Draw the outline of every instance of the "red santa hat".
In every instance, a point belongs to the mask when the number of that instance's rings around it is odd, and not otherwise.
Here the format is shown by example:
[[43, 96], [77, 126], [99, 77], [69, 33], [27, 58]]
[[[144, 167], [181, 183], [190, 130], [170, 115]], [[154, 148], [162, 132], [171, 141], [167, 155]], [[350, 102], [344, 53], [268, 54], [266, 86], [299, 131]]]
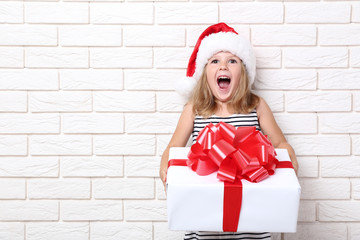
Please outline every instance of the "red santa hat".
[[188, 64], [186, 78], [181, 80], [176, 83], [176, 87], [177, 92], [184, 96], [189, 96], [193, 89], [196, 83], [202, 75], [205, 66], [210, 58], [215, 54], [222, 51], [230, 52], [241, 59], [247, 71], [250, 87], [253, 83], [255, 78], [256, 64], [255, 56], [250, 42], [245, 38], [239, 35], [235, 30], [224, 23], [218, 23], [207, 28], [200, 36], [196, 44]]

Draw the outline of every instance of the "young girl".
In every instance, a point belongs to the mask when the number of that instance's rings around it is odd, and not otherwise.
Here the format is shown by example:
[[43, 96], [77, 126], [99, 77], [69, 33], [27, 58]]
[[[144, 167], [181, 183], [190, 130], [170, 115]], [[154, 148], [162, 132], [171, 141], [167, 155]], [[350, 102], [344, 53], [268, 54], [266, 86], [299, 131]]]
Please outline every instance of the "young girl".
[[[191, 134], [195, 143], [200, 131], [209, 123], [225, 122], [237, 126], [256, 126], [257, 130], [262, 131], [270, 140], [275, 148], [287, 148], [296, 173], [298, 168], [296, 157], [293, 149], [287, 142], [282, 132], [278, 126], [270, 109], [264, 99], [251, 93], [251, 87], [255, 77], [255, 58], [250, 43], [235, 32], [235, 30], [224, 23], [220, 23], [211, 26], [204, 31], [199, 38], [189, 61], [187, 72], [187, 80], [180, 83], [182, 94], [191, 92], [188, 103], [186, 104], [178, 122], [176, 129], [169, 143], [162, 156], [160, 168], [160, 177], [165, 185], [170, 147], [185, 147]], [[216, 232], [187, 232], [184, 239], [271, 239], [270, 233], [238, 233]], [[188, 85], [187, 89], [183, 85]]]

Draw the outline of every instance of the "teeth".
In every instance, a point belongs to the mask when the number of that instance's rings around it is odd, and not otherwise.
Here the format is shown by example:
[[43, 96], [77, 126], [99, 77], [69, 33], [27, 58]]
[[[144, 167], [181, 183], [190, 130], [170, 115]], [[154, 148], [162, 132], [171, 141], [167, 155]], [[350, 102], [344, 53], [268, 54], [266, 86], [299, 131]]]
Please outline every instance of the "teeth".
[[230, 78], [226, 77], [220, 77], [217, 79], [222, 80], [228, 80]]

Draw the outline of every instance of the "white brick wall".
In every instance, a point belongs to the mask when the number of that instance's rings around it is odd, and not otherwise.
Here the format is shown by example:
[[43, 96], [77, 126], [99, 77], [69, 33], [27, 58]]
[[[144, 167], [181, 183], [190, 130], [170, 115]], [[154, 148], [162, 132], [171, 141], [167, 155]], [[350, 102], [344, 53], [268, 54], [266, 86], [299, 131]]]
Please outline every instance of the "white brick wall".
[[160, 157], [174, 130], [184, 102], [174, 91], [173, 83], [185, 74], [188, 59], [200, 33], [210, 24], [225, 21], [253, 43], [256, 54], [258, 70], [254, 90], [268, 102], [280, 126], [297, 153], [300, 166], [299, 175], [302, 191], [297, 234], [273, 234], [274, 240], [318, 239], [360, 240], [360, 5], [357, 1], [332, 0], [328, 1], [249, 1], [212, 0], [190, 1], [130, 1], [44, 0], [19, 2], [6, 0], [0, 3], [0, 240], [113, 240], [117, 239], [162, 240], [181, 240], [183, 233], [167, 231], [166, 196], [158, 176]]

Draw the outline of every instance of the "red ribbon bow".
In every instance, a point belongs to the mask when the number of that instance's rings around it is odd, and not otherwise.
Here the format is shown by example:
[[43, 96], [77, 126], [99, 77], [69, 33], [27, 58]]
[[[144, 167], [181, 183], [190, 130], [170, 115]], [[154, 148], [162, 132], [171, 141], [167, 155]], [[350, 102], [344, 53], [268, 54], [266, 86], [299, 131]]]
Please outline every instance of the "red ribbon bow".
[[199, 175], [207, 175], [217, 171], [217, 178], [226, 182], [235, 182], [236, 179], [245, 179], [252, 182], [260, 182], [269, 176], [274, 174], [277, 162], [275, 150], [270, 141], [260, 132], [256, 130], [256, 127], [240, 127], [236, 128], [228, 123], [221, 122], [215, 125], [211, 123], [204, 128], [199, 134], [196, 143], [192, 145], [191, 149], [188, 155], [187, 165]]

